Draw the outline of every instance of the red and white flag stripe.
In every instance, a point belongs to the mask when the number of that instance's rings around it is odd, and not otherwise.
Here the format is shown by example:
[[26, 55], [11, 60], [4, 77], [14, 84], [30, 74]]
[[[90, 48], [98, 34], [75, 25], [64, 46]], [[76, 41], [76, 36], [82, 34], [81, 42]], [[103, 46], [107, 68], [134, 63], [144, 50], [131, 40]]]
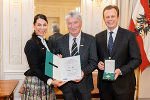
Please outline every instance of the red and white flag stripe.
[[[141, 72], [143, 72], [145, 68], [149, 66], [150, 64], [150, 29], [147, 33], [147, 35], [143, 33], [145, 32], [143, 31], [139, 32], [142, 34], [138, 35], [137, 36], [137, 40], [139, 44], [140, 49], [142, 58], [142, 64], [140, 66]], [[138, 0], [134, 10], [132, 16], [130, 23], [129, 30], [135, 32], [135, 28], [138, 28], [140, 25], [141, 24], [137, 22], [137, 18], [140, 18], [141, 17], [140, 14], [143, 15], [145, 14], [146, 16], [145, 20], [149, 19], [147, 20], [149, 20], [149, 24], [150, 24], [150, 10], [148, 0]], [[145, 28], [148, 24], [142, 24], [143, 28]]]

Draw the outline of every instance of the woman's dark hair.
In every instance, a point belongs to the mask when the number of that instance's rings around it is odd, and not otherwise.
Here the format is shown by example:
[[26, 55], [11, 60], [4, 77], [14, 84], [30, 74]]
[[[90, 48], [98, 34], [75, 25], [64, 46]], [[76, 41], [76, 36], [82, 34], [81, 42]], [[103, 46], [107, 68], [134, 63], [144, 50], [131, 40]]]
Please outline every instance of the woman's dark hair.
[[44, 20], [48, 23], [47, 17], [45, 15], [41, 14], [37, 14], [34, 18], [33, 24], [35, 25], [36, 22], [39, 18]]
[[[35, 23], [36, 23], [38, 19], [42, 19], [46, 21], [48, 23], [47, 17], [43, 14], [37, 14], [34, 18], [33, 24], [35, 25]], [[39, 41], [36, 41], [37, 34], [36, 36], [35, 30], [32, 35], [32, 38], [37, 42]], [[38, 42], [38, 44], [39, 44], [39, 43]]]

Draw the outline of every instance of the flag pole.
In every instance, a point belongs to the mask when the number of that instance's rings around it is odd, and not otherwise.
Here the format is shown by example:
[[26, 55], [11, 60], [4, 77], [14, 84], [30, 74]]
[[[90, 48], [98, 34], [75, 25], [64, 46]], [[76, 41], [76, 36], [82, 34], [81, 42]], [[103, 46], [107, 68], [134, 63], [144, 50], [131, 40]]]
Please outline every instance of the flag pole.
[[139, 85], [140, 73], [140, 68], [138, 66], [137, 73], [137, 83], [136, 92], [137, 90], [136, 95], [136, 100], [138, 100], [139, 94]]

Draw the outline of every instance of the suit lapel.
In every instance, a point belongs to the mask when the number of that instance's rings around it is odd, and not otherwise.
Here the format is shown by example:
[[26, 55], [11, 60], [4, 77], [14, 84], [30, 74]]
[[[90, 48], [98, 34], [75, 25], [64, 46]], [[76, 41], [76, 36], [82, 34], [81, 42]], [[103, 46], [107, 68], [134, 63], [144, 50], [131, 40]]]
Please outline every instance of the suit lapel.
[[108, 30], [104, 31], [103, 36], [105, 38], [101, 38], [103, 39], [104, 46], [102, 47], [104, 47], [104, 51], [107, 57], [109, 57], [109, 51], [107, 45], [107, 31]]
[[119, 47], [122, 40], [122, 36], [121, 29], [119, 26], [117, 33], [113, 46], [112, 53], [112, 58], [114, 56], [118, 49], [117, 48]]
[[65, 48], [65, 52], [64, 52], [66, 56], [66, 57], [70, 56], [69, 43], [69, 34], [67, 34], [64, 39], [64, 41], [63, 45], [64, 43], [63, 47]]
[[37, 37], [36, 38], [37, 42], [38, 41], [40, 47], [46, 49], [46, 48], [41, 41], [41, 39]]
[[84, 48], [86, 43], [85, 42], [85, 37], [83, 32], [81, 32], [81, 37], [79, 50], [79, 54], [83, 54], [84, 52]]
[[[40, 48], [42, 55], [47, 55], [46, 54], [46, 48], [41, 41], [41, 39], [37, 37], [34, 39], [36, 39], [35, 43], [36, 42], [38, 47]], [[44, 56], [44, 57], [45, 57], [46, 56]]]

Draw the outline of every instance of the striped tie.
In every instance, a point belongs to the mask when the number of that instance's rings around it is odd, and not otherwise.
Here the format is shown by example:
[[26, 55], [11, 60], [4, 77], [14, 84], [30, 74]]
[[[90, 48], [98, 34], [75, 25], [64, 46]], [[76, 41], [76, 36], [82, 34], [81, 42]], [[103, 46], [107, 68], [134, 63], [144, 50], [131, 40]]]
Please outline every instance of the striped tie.
[[114, 32], [109, 32], [110, 34], [108, 43], [108, 47], [110, 55], [111, 55], [113, 46], [113, 40], [112, 33]]
[[78, 51], [77, 47], [76, 38], [74, 38], [73, 41], [74, 41], [72, 45], [71, 53], [71, 57], [72, 56], [78, 55]]

